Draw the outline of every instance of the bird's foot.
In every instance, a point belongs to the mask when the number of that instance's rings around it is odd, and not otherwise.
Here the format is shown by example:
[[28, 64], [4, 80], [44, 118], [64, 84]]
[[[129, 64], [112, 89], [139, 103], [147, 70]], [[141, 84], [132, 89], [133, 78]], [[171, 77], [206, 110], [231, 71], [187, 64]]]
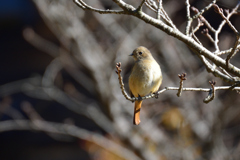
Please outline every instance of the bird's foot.
[[158, 91], [154, 93], [152, 94], [154, 94], [156, 99], [160, 98], [159, 97], [159, 95]]
[[142, 100], [142, 98], [138, 93], [138, 99], [141, 100]]

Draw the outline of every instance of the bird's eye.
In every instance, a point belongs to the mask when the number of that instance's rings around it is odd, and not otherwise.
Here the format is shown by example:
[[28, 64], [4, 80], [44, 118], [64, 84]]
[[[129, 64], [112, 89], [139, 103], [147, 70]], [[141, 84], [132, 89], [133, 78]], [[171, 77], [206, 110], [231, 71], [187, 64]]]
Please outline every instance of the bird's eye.
[[142, 52], [139, 52], [139, 55], [142, 55]]

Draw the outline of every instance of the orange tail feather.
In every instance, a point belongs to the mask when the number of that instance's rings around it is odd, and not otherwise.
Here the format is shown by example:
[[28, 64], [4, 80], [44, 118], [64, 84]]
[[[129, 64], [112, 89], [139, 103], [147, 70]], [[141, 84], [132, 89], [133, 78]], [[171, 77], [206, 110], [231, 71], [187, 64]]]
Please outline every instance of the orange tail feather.
[[134, 125], [139, 125], [140, 123], [140, 112], [142, 103], [142, 99], [141, 101], [135, 101], [134, 115], [133, 122]]

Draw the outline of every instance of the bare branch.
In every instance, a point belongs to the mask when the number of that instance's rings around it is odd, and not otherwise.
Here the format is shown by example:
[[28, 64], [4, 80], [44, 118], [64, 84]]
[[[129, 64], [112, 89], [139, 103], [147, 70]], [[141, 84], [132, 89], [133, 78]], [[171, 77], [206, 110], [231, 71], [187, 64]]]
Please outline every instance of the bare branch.
[[218, 0], [213, 0], [210, 4], [201, 10], [200, 12], [193, 16], [193, 19], [195, 19], [199, 17], [201, 15], [206, 11], [212, 7], [214, 3], [215, 4], [217, 1]]
[[142, 10], [142, 7], [146, 0], [142, 0], [142, 1], [138, 8], [137, 9], [138, 11]]
[[145, 3], [148, 8], [153, 11], [157, 13], [157, 11], [149, 2], [149, 0], [147, 0]]
[[200, 28], [200, 27], [204, 25], [200, 19], [201, 18], [198, 18], [198, 22], [197, 26], [193, 29], [192, 30], [190, 34], [191, 38]]
[[159, 2], [157, 13], [157, 19], [160, 20], [161, 18], [161, 14], [162, 4], [162, 0], [159, 0], [158, 4]]
[[82, 0], [73, 0], [76, 4], [84, 10], [89, 10], [100, 13], [101, 14], [125, 14], [125, 11], [119, 10], [107, 10], [109, 9], [105, 10], [99, 9], [92, 7], [88, 5]]
[[[198, 43], [202, 45], [202, 44], [198, 38], [196, 37], [195, 32], [192, 28], [191, 37], [193, 37], [194, 40]], [[199, 30], [197, 28], [197, 27], [195, 29]]]
[[227, 56], [226, 63], [227, 68], [228, 67], [230, 60], [239, 50], [238, 48], [240, 41], [240, 34], [239, 36], [238, 34], [237, 39], [234, 45], [234, 46], [231, 51], [229, 55]]
[[[223, 13], [222, 9], [220, 8], [216, 5], [214, 5], [216, 12], [220, 14], [220, 15], [222, 14], [225, 18], [221, 23], [215, 33], [215, 41], [216, 55], [219, 51], [220, 52], [218, 45], [219, 40], [218, 37], [223, 27], [226, 23], [229, 23], [231, 25], [229, 20], [232, 15], [235, 14], [236, 14], [238, 8], [240, 4], [239, 2], [236, 7], [229, 13], [228, 11], [227, 13], [227, 17], [224, 16]], [[229, 63], [226, 63], [226, 68], [224, 68], [222, 65], [222, 67], [227, 70], [228, 67], [229, 69]], [[236, 34], [237, 38], [237, 40], [239, 35], [238, 33]], [[235, 50], [231, 51], [234, 52], [234, 51]], [[236, 33], [235, 30], [234, 32]]]
[[215, 87], [213, 86], [217, 83], [214, 81], [209, 81], [209, 85], [210, 84], [212, 88], [209, 90], [209, 94], [208, 95], [203, 101], [204, 103], [208, 103], [214, 99], [215, 97]]
[[[132, 15], [156, 27], [162, 30], [168, 34], [182, 41], [188, 45], [192, 50], [197, 52], [209, 59], [218, 66], [220, 66], [225, 69], [229, 72], [237, 76], [240, 76], [240, 69], [230, 64], [229, 64], [227, 68], [226, 65], [225, 60], [213, 54], [208, 50], [201, 45], [196, 42], [191, 38], [190, 37], [185, 35], [175, 28], [170, 27], [162, 22], [156, 19], [155, 19], [141, 11], [136, 12], [136, 9], [131, 5], [127, 4], [123, 1], [119, 0], [113, 0], [114, 2], [126, 12], [126, 14]], [[212, 2], [215, 3], [215, 1]]]
[[[217, 54], [217, 55], [221, 55], [231, 53], [233, 50], [233, 48], [230, 48], [230, 49], [222, 51], [218, 53]], [[240, 46], [239, 44], [236, 48], [236, 52], [238, 52], [240, 48]]]
[[[216, 31], [206, 19], [201, 15], [200, 14], [198, 19], [200, 19], [200, 21], [206, 25], [210, 30], [210, 32], [211, 30], [214, 34]], [[197, 15], [199, 12], [199, 10], [197, 8], [193, 7], [191, 7], [192, 11], [194, 11]]]
[[151, 8], [155, 11], [153, 12], [157, 12], [158, 7], [154, 1], [152, 0], [146, 0], [145, 4], [146, 3], [149, 7], [150, 5], [150, 9]]
[[215, 41], [214, 40], [209, 33], [208, 29], [207, 28], [205, 29], [202, 30], [204, 31], [200, 32], [207, 37], [214, 45], [215, 43]]
[[[223, 11], [223, 9], [221, 8], [219, 8], [219, 6], [215, 4], [213, 6], [216, 12], [221, 15], [221, 16], [229, 26], [234, 32], [237, 36], [239, 33], [229, 20], [230, 16], [228, 16], [229, 15], [229, 11], [225, 12], [227, 13], [227, 18], [224, 14]], [[232, 10], [231, 14], [233, 14], [237, 13], [237, 10], [240, 4], [239, 2], [236, 7]]]
[[191, 24], [193, 20], [190, 15], [190, 5], [189, 0], [187, 0], [185, 1], [186, 9], [187, 17], [186, 15], [187, 19], [187, 23], [185, 31], [186, 35], [189, 35], [189, 31], [190, 31]]
[[[180, 83], [180, 87], [166, 87], [163, 89], [155, 93], [152, 93], [143, 97], [132, 97], [132, 98], [126, 93], [122, 79], [121, 72], [121, 62], [120, 62], [116, 64], [116, 69], [117, 69], [116, 73], [118, 74], [119, 83], [122, 91], [122, 93], [126, 99], [133, 102], [138, 100], [142, 100], [152, 98], [156, 98], [156, 94], [158, 95], [168, 90], [178, 90], [178, 91], [177, 95], [180, 96], [183, 90], [184, 91], [193, 91], [210, 92], [211, 88], [183, 88], [183, 80], [186, 80], [185, 75], [186, 77], [186, 73], [184, 73], [181, 75], [179, 75], [180, 80], [181, 79]], [[227, 89], [236, 90], [240, 90], [240, 87], [236, 87], [232, 88], [232, 86], [221, 86], [219, 87], [214, 87], [215, 90], [229, 90]], [[212, 98], [212, 92], [210, 98]], [[209, 82], [211, 85], [212, 87], [212, 83]], [[214, 85], [216, 84], [214, 83], [213, 83]]]
[[116, 62], [116, 67], [117, 71], [116, 72], [118, 75], [119, 83], [121, 87], [122, 93], [127, 100], [133, 101], [135, 100], [131, 100], [133, 99], [129, 96], [128, 95], [125, 90], [123, 80], [122, 82], [121, 70], [122, 72], [121, 67], [121, 62], [117, 63]]
[[182, 73], [181, 76], [179, 73], [178, 77], [180, 78], [180, 84], [179, 89], [177, 95], [179, 98], [181, 96], [183, 88], [183, 81], [187, 79], [186, 76], [187, 74], [186, 73]]

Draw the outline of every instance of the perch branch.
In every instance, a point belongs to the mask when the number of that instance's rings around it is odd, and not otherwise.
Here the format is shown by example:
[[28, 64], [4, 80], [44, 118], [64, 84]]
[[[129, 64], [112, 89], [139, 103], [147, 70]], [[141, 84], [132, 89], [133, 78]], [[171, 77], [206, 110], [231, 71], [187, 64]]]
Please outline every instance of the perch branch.
[[[150, 93], [150, 94], [143, 97], [132, 97], [132, 98], [127, 94], [125, 90], [123, 80], [122, 82], [121, 70], [122, 72], [121, 66], [121, 62], [117, 62], [119, 63], [116, 63], [116, 67], [117, 71], [116, 72], [118, 75], [119, 82], [122, 93], [126, 99], [133, 102], [139, 100], [149, 99], [152, 98], [156, 98], [156, 95], [158, 95], [168, 90], [179, 90], [177, 91], [181, 93], [180, 94], [178, 93], [180, 96], [182, 91], [194, 91], [209, 92], [213, 89], [211, 88], [183, 88], [181, 84], [181, 81], [186, 80], [186, 73], [184, 73], [181, 75], [179, 75], [180, 80], [181, 79], [180, 83], [180, 87], [165, 87], [165, 88], [161, 90], [156, 92], [157, 93]], [[240, 90], [240, 87], [226, 86], [220, 86], [218, 87], [214, 87], [214, 89], [215, 91], [220, 90], [229, 90], [227, 89], [236, 90]], [[211, 83], [211, 86], [215, 85], [215, 81], [214, 83]], [[211, 95], [212, 97], [212, 94]]]

